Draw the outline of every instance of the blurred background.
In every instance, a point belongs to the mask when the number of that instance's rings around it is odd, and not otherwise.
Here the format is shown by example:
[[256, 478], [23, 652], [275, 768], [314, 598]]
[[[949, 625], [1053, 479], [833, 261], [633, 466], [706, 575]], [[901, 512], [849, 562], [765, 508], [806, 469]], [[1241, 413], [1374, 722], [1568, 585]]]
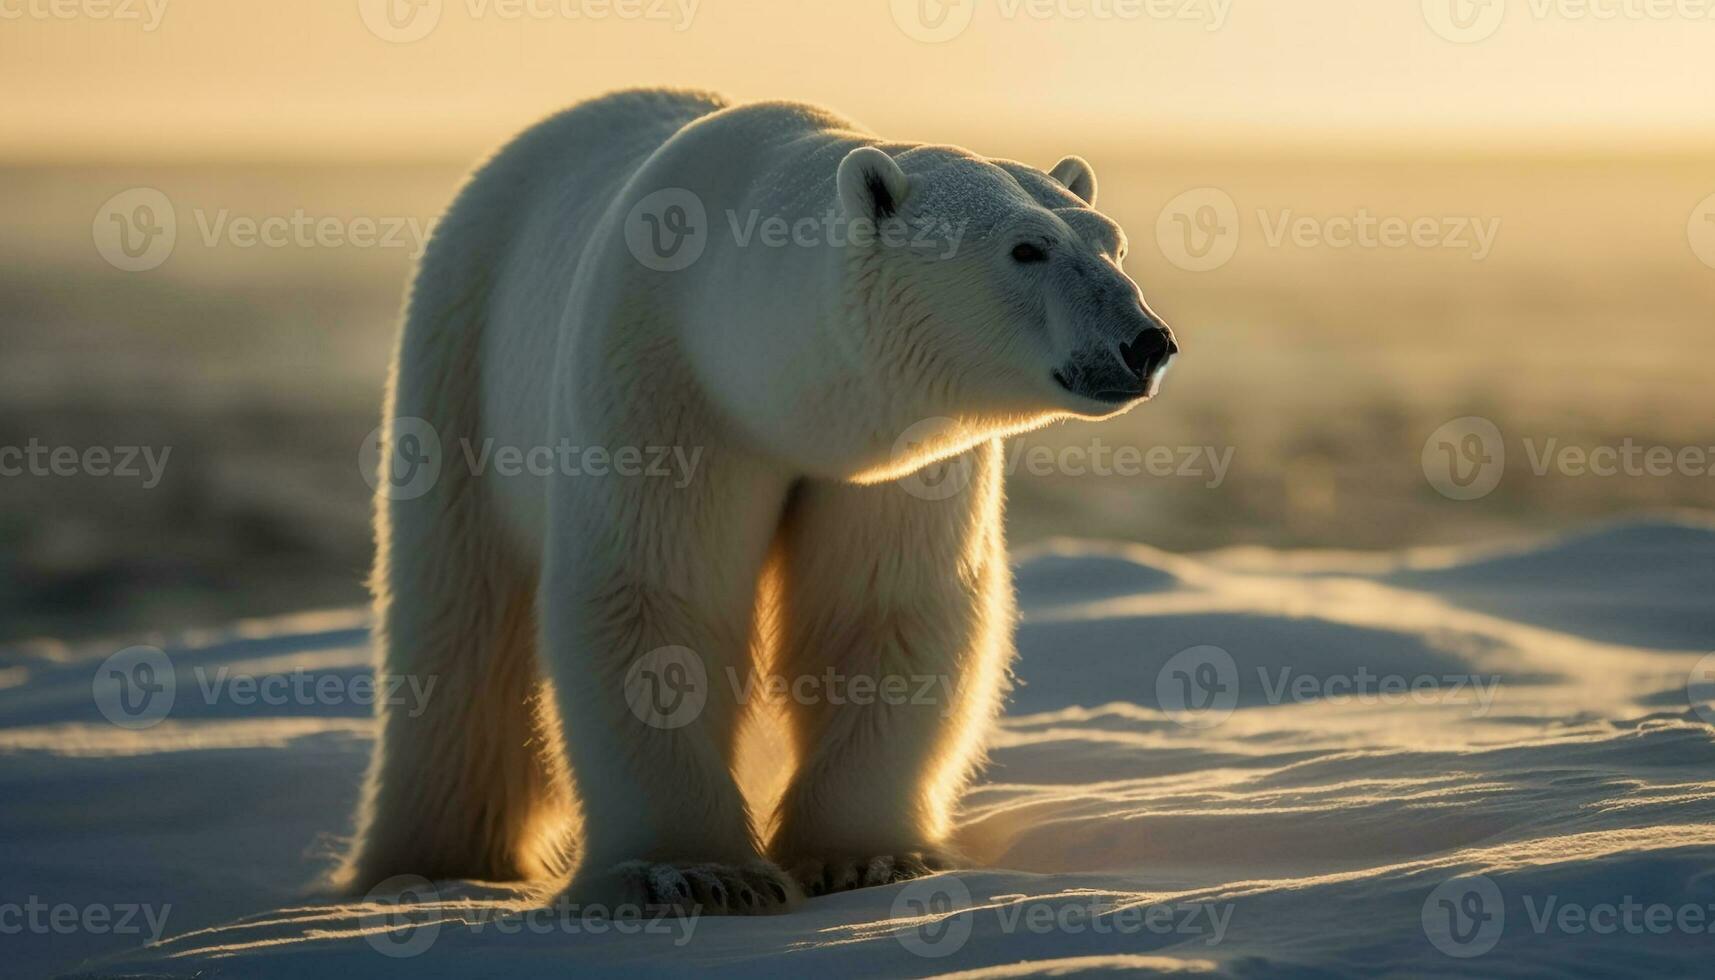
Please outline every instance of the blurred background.
[[[359, 447], [376, 424], [398, 305], [423, 238], [470, 168], [514, 132], [564, 105], [623, 86], [679, 85], [824, 103], [893, 138], [953, 143], [1046, 167], [1068, 152], [1089, 158], [1100, 177], [1100, 204], [1131, 236], [1129, 269], [1186, 347], [1159, 401], [1105, 426], [1067, 425], [1021, 439], [1009, 485], [1013, 544], [1059, 535], [1129, 539], [1183, 552], [1247, 545], [1366, 549], [1503, 540], [1626, 513], [1715, 504], [1715, 478], [1694, 469], [1602, 476], [1532, 466], [1544, 446], [1715, 448], [1715, 117], [1715, 5], [1695, 0], [1317, 0], [307, 0], [0, 0], [0, 498], [0, 642], [175, 629], [250, 615], [360, 602], [371, 546]], [[1506, 451], [1498, 486], [1476, 500], [1441, 493], [1426, 454], [1444, 423], [1471, 415], [1492, 421]]]

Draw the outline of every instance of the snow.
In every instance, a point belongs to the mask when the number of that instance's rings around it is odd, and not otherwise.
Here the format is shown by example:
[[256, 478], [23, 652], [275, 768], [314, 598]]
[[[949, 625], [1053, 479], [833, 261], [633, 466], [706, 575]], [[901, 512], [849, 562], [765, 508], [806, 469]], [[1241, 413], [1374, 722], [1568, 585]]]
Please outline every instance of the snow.
[[[1387, 556], [1236, 551], [1188, 558], [1125, 545], [1059, 542], [1018, 555], [1020, 679], [982, 780], [967, 798], [960, 839], [981, 869], [813, 900], [789, 916], [616, 925], [540, 913], [517, 888], [443, 882], [411, 904], [324, 901], [308, 890], [349, 822], [369, 746], [364, 617], [355, 611], [313, 612], [164, 642], [178, 685], [169, 717], [134, 731], [107, 722], [91, 695], [96, 665], [111, 652], [38, 645], [0, 658], [0, 972], [182, 977], [655, 975], [1044, 976], [1114, 973], [1707, 976], [1715, 945], [1715, 526], [1690, 516], [1617, 525], [1528, 546]], [[318, 695], [244, 704], [234, 685], [206, 695], [209, 679], [288, 674], [329, 679]], [[165, 938], [147, 947], [152, 914]], [[52, 926], [52, 907], [79, 921]], [[130, 932], [111, 927], [130, 909]]]

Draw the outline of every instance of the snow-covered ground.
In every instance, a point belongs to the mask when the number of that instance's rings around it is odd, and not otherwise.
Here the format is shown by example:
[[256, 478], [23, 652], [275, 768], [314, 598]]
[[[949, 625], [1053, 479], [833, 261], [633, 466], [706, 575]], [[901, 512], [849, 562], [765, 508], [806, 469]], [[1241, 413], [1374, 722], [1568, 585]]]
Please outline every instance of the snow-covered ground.
[[[1233, 974], [1710, 975], [1715, 948], [1715, 657], [1715, 526], [1690, 518], [1619, 525], [1522, 548], [1384, 557], [1244, 551], [1184, 559], [1137, 547], [1065, 543], [1019, 556], [1020, 676], [984, 779], [967, 800], [961, 840], [982, 868], [814, 900], [787, 917], [653, 922], [639, 931], [550, 914], [522, 915], [523, 898], [504, 889], [446, 882], [407, 905], [320, 902], [304, 891], [347, 826], [370, 743], [364, 620], [358, 612], [310, 614], [173, 639], [164, 662], [120, 661], [127, 691], [94, 679], [107, 650], [29, 649], [0, 659], [0, 973], [242, 977], [661, 975], [694, 968], [708, 974], [1013, 976], [1146, 971]], [[105, 719], [155, 720], [163, 673], [173, 671], [173, 705], [157, 725], [129, 730]], [[285, 678], [252, 692], [247, 678]]]

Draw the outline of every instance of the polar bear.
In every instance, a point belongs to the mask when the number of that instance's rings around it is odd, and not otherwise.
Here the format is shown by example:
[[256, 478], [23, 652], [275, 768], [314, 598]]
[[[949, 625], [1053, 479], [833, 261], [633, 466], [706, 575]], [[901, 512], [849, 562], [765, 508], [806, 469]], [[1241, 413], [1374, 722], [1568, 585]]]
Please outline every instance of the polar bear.
[[[382, 708], [355, 841], [337, 877], [353, 892], [397, 877], [554, 880], [570, 870], [564, 899], [614, 910], [654, 905], [714, 913], [776, 912], [803, 897], [923, 875], [958, 862], [949, 845], [951, 816], [1008, 682], [1014, 610], [1002, 527], [1002, 437], [1066, 418], [1100, 419], [1128, 410], [1153, 394], [1178, 345], [1121, 268], [1126, 238], [1112, 220], [1095, 211], [1096, 180], [1088, 164], [1068, 156], [1047, 172], [953, 147], [888, 141], [816, 106], [778, 102], [742, 105], [706, 93], [647, 89], [587, 101], [530, 128], [474, 174], [438, 226], [416, 275], [389, 383], [373, 574], [379, 673], [439, 678], [434, 697], [410, 711]], [[776, 813], [752, 814], [733, 774], [736, 733], [756, 677], [847, 680], [847, 694], [792, 684], [784, 722], [796, 758]], [[509, 446], [544, 464], [566, 447], [598, 448], [614, 462], [651, 446], [701, 460], [693, 479], [663, 479], [646, 468], [572, 471], [558, 464], [500, 470], [482, 464]], [[396, 442], [408, 424], [439, 450], [440, 473], [425, 492], [397, 493], [404, 472]], [[658, 716], [663, 688], [694, 695], [697, 710]]]

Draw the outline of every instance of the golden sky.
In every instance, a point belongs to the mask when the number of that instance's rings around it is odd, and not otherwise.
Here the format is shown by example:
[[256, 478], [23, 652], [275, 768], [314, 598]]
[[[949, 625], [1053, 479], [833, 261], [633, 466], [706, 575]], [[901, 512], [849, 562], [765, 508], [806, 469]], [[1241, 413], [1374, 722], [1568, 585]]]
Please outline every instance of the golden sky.
[[1470, 145], [1558, 140], [1621, 148], [1641, 142], [1708, 140], [1715, 130], [1715, 0], [0, 0], [0, 156], [15, 158], [205, 156], [467, 156], [560, 105], [616, 87], [651, 84], [701, 85], [744, 98], [795, 98], [825, 103], [895, 137], [974, 143], [997, 136], [1073, 146], [1143, 147], [1201, 139], [1229, 143], [1338, 140]]

